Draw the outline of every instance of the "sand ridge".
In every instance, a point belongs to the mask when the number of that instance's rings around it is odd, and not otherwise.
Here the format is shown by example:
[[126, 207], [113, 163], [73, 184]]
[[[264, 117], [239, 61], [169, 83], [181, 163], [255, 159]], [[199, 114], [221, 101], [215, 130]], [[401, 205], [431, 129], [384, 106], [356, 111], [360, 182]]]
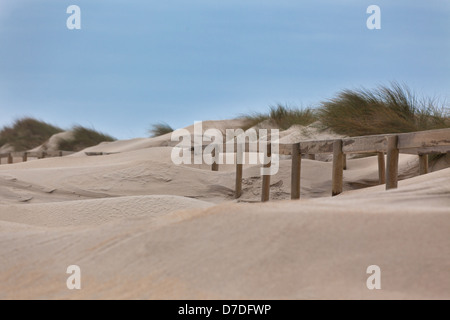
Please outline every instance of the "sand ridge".
[[[40, 226], [23, 228], [18, 242], [17, 231], [8, 231], [1, 222], [2, 257], [9, 257], [2, 263], [0, 273], [9, 277], [2, 279], [2, 298], [246, 298], [252, 299], [333, 298], [341, 299], [352, 298], [449, 298], [450, 252], [447, 243], [450, 224], [448, 187], [427, 190], [429, 179], [418, 177], [399, 184], [405, 191], [383, 191], [375, 187], [356, 192], [373, 195], [372, 203], [351, 202], [350, 198], [358, 196], [352, 192], [322, 202], [317, 199], [276, 202], [265, 204], [237, 204], [227, 203], [200, 210], [185, 210], [160, 217], [165, 222], [158, 225], [152, 220], [160, 218], [142, 216], [135, 219], [120, 219], [85, 228], [76, 228], [69, 233], [63, 228], [44, 229]], [[85, 276], [84, 289], [78, 292], [71, 292], [64, 288], [63, 277], [64, 266], [77, 262], [81, 267]], [[383, 269], [383, 290], [376, 292], [365, 289], [365, 268], [374, 263]], [[406, 211], [394, 203], [410, 203], [412, 191], [422, 203], [431, 201], [436, 204], [426, 210], [414, 204]], [[16, 264], [25, 268], [18, 276], [10, 272]], [[442, 180], [450, 176], [448, 168]]]
[[[417, 156], [401, 155], [399, 165], [399, 189], [387, 191], [377, 183], [378, 178], [376, 157], [348, 160], [348, 169], [344, 173], [344, 194], [331, 198], [331, 163], [304, 159], [302, 163], [301, 201], [290, 201], [290, 159], [281, 159], [279, 173], [271, 178], [272, 203], [255, 203], [260, 197], [261, 183], [259, 165], [244, 165], [243, 197], [239, 202], [233, 199], [234, 169], [232, 165], [221, 166], [219, 172], [212, 172], [208, 166], [183, 165], [175, 166], [170, 160], [171, 146], [148, 147], [148, 141], [135, 140], [94, 147], [115, 152], [109, 155], [91, 156], [81, 153], [73, 156], [0, 166], [0, 299], [76, 299], [81, 298], [104, 299], [206, 299], [328, 299], [450, 299], [450, 250], [448, 232], [450, 225], [450, 167], [419, 177]], [[82, 271], [82, 291], [69, 291], [66, 286], [66, 267], [78, 264]], [[382, 290], [371, 291], [366, 288], [366, 267], [377, 264], [382, 269]], [[291, 132], [283, 137], [294, 137]]]

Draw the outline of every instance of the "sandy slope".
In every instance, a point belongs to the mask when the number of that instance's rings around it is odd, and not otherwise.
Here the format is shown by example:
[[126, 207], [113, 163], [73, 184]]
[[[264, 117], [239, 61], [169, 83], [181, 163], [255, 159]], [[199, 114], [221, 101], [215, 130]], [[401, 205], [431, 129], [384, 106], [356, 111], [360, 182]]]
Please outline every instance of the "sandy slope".
[[[97, 146], [92, 147], [85, 150], [77, 155], [82, 155], [86, 152], [98, 152], [111, 153], [132, 151], [147, 148], [160, 147], [173, 146], [178, 145], [179, 141], [171, 141], [171, 133], [170, 133], [154, 138], [141, 138], [103, 143]], [[233, 119], [235, 120], [203, 121], [202, 126], [203, 130], [216, 129], [222, 132], [224, 136], [227, 129], [238, 129], [244, 127], [245, 121], [241, 119]], [[185, 128], [184, 129], [191, 133], [193, 140], [194, 128], [194, 124]]]
[[[416, 156], [401, 155], [399, 164], [401, 181], [397, 190], [385, 191], [383, 186], [377, 186], [377, 158], [350, 159], [344, 175], [344, 194], [330, 198], [331, 163], [307, 160], [302, 163], [301, 201], [276, 201], [268, 203], [245, 203], [259, 201], [261, 185], [259, 166], [249, 165], [244, 166], [243, 196], [240, 204], [233, 200], [234, 165], [220, 165], [220, 172], [212, 172], [207, 165], [173, 165], [170, 159], [171, 147], [163, 147], [166, 138], [121, 141], [92, 148], [95, 152], [112, 152], [116, 154], [89, 157], [82, 153], [69, 157], [48, 159], [0, 166], [0, 298], [68, 298], [232, 298], [292, 299], [303, 298], [445, 298], [450, 299], [450, 168], [417, 177], [418, 163]], [[290, 183], [290, 159], [281, 160], [279, 173], [271, 178], [273, 200], [289, 199]], [[66, 268], [74, 263], [82, 268], [82, 291], [71, 291], [66, 288]], [[370, 291], [366, 288], [367, 266], [376, 264], [382, 269], [382, 290]], [[291, 129], [281, 135], [286, 140], [304, 138]]]
[[101, 199], [72, 201], [34, 204], [25, 206], [21, 205], [0, 206], [1, 211], [0, 216], [2, 221], [8, 221], [21, 223], [31, 225], [53, 227], [92, 226], [119, 219], [129, 219], [138, 217], [151, 218], [156, 218], [169, 212], [190, 208], [207, 208], [213, 206], [213, 204], [199, 200], [176, 196], [154, 196], [135, 196]]
[[[19, 202], [33, 203], [125, 196], [146, 195], [175, 195], [201, 199], [216, 203], [232, 199], [235, 179], [235, 165], [222, 165], [219, 172], [211, 172], [208, 165], [189, 165], [175, 166], [170, 159], [171, 147], [157, 147], [104, 156], [51, 158], [10, 165], [0, 165], [0, 205]], [[331, 175], [331, 163], [317, 161], [303, 160], [302, 175], [302, 197], [321, 197], [330, 195]], [[353, 159], [348, 162], [348, 169], [345, 173], [345, 190], [376, 185], [378, 178], [376, 157], [360, 159]], [[261, 182], [259, 165], [245, 165], [242, 200], [256, 201], [260, 198]], [[290, 160], [281, 160], [279, 173], [271, 178], [273, 199], [290, 199]], [[416, 176], [418, 172], [418, 157], [407, 155], [401, 155], [400, 166], [400, 179]]]
[[[387, 192], [378, 187], [348, 193], [335, 198], [279, 202], [264, 204], [224, 204], [207, 209], [171, 212], [166, 214], [129, 214], [125, 208], [121, 215], [110, 217], [103, 223], [96, 218], [89, 226], [80, 226], [76, 218], [72, 227], [42, 227], [47, 223], [41, 221], [21, 223], [22, 217], [0, 222], [1, 262], [0, 272], [0, 298], [264, 298], [450, 298], [450, 248], [448, 244], [448, 231], [450, 227], [450, 168], [443, 171], [401, 182], [398, 190]], [[83, 289], [77, 293], [65, 289], [65, 268], [72, 263], [82, 267]], [[382, 290], [373, 292], [365, 288], [366, 268], [373, 264], [380, 265], [382, 272]], [[65, 225], [79, 208], [78, 202], [65, 203], [66, 210], [55, 217]], [[101, 206], [91, 203], [95, 215], [112, 209], [109, 205]], [[90, 222], [85, 216], [88, 212], [81, 206], [81, 219]], [[142, 211], [151, 213], [152, 207], [140, 206]], [[115, 209], [121, 200], [113, 199]], [[51, 215], [44, 218], [51, 222]]]

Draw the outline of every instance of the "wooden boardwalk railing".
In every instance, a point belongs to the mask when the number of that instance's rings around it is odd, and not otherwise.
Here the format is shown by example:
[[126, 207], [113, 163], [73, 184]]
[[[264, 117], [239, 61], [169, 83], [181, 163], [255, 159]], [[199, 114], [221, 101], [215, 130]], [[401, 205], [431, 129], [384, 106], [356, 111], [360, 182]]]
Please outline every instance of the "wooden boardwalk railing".
[[[279, 154], [292, 155], [291, 174], [291, 199], [300, 199], [302, 154], [308, 159], [315, 159], [316, 154], [333, 154], [331, 195], [335, 196], [343, 192], [343, 172], [346, 168], [346, 155], [354, 153], [360, 154], [369, 153], [378, 153], [379, 184], [386, 184], [386, 190], [398, 188], [398, 167], [399, 153], [416, 154], [419, 158], [419, 174], [428, 174], [428, 154], [450, 152], [450, 129], [439, 129], [426, 131], [398, 134], [389, 134], [357, 137], [329, 140], [303, 141], [292, 144], [279, 144]], [[17, 152], [0, 154], [0, 165], [2, 158], [7, 158], [7, 163], [12, 164], [15, 157], [21, 157], [24, 163], [30, 158], [62, 157], [73, 153], [62, 151], [53, 152]], [[236, 161], [235, 199], [242, 195], [242, 184], [243, 168], [242, 161]], [[263, 175], [262, 182], [261, 202], [270, 201], [270, 175]], [[248, 143], [239, 146], [235, 140], [236, 159], [244, 159], [244, 153], [251, 151]], [[215, 153], [216, 147], [212, 152], [212, 171], [219, 171], [219, 154]], [[267, 147], [267, 156], [271, 157], [272, 149], [270, 143]], [[268, 162], [265, 167], [270, 168], [272, 162]], [[221, 150], [226, 150], [226, 143]], [[91, 154], [86, 155], [96, 155], [99, 153]], [[385, 163], [385, 153], [387, 155]]]
[[73, 152], [63, 151], [45, 151], [41, 152], [13, 152], [0, 154], [0, 165], [3, 157], [7, 159], [7, 164], [12, 164], [15, 158], [21, 158], [22, 162], [26, 162], [31, 158], [42, 159], [46, 158], [59, 157], [66, 156], [72, 154], [73, 154]]
[[[450, 152], [450, 129], [435, 130], [397, 134], [389, 134], [355, 137], [331, 140], [303, 141], [292, 144], [279, 144], [280, 154], [292, 155], [291, 182], [291, 199], [300, 199], [300, 183], [302, 154], [308, 159], [315, 159], [315, 154], [333, 154], [331, 195], [335, 196], [343, 192], [343, 172], [346, 167], [346, 154], [378, 153], [379, 184], [386, 184], [386, 190], [398, 188], [398, 167], [399, 153], [416, 154], [419, 158], [419, 174], [428, 174], [428, 154]], [[236, 164], [235, 198], [240, 198], [242, 191], [242, 164]], [[263, 176], [261, 199], [264, 202], [269, 200], [270, 190], [270, 177]], [[244, 148], [240, 148], [242, 152], [247, 152], [249, 148], [247, 144]], [[214, 161], [212, 169], [218, 171], [218, 165]], [[213, 159], [217, 159], [215, 153]], [[385, 153], [387, 155], [385, 163]]]

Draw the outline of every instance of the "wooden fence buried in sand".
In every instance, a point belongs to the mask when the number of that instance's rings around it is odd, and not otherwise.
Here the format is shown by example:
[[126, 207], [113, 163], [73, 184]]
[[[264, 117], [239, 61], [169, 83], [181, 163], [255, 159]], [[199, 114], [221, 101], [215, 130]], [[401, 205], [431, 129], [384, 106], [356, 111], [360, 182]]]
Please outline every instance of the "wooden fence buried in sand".
[[[416, 154], [419, 158], [419, 174], [428, 174], [428, 154], [442, 154], [450, 152], [450, 129], [439, 129], [435, 130], [396, 134], [387, 134], [346, 138], [342, 139], [306, 141], [290, 144], [279, 144], [279, 154], [292, 155], [291, 174], [291, 199], [300, 199], [301, 173], [302, 156], [307, 159], [315, 159], [317, 154], [333, 154], [331, 195], [336, 196], [343, 192], [343, 173], [347, 166], [347, 154], [378, 154], [378, 162], [379, 184], [386, 184], [386, 190], [398, 188], [398, 169], [399, 153]], [[55, 151], [53, 152], [17, 152], [0, 154], [0, 165], [2, 158], [6, 158], [8, 164], [12, 164], [16, 158], [21, 158], [24, 163], [30, 158], [40, 159], [54, 157], [61, 157], [71, 154], [73, 152]], [[236, 161], [235, 199], [240, 198], [242, 194], [242, 188], [243, 168], [242, 161]], [[261, 202], [270, 201], [270, 175], [263, 175], [262, 183]], [[245, 153], [251, 151], [247, 142], [244, 146], [238, 146], [235, 140], [236, 159], [243, 159]], [[216, 154], [216, 148], [212, 149], [212, 171], [219, 171], [219, 154]], [[272, 148], [269, 142], [266, 157], [271, 158]], [[96, 153], [92, 152], [85, 155], [104, 155], [110, 153]], [[268, 161], [263, 167], [270, 168], [272, 163]]]
[[12, 152], [0, 154], [0, 164], [2, 164], [2, 160], [3, 158], [7, 159], [6, 162], [8, 164], [12, 164], [14, 163], [14, 159], [20, 158], [22, 162], [26, 162], [30, 159], [34, 158], [35, 159], [40, 159], [58, 157], [66, 156], [72, 154], [73, 154], [73, 152], [61, 151], [51, 151], [47, 152], [44, 151], [40, 152]]
[[[292, 144], [279, 144], [280, 154], [292, 155], [291, 174], [291, 199], [300, 199], [302, 154], [306, 159], [314, 159], [317, 154], [333, 154], [332, 171], [332, 180], [331, 193], [333, 197], [343, 192], [343, 172], [347, 166], [346, 154], [378, 154], [379, 184], [386, 184], [386, 190], [398, 188], [398, 169], [399, 153], [416, 154], [419, 158], [419, 171], [420, 175], [428, 173], [428, 154], [442, 154], [450, 152], [450, 129], [439, 129], [435, 130], [396, 134], [387, 134], [346, 138], [342, 139], [328, 140], [302, 141]], [[236, 164], [235, 198], [239, 198], [242, 193], [242, 164]], [[263, 175], [261, 202], [269, 201], [270, 195], [270, 176]], [[213, 153], [213, 160], [212, 171], [218, 171], [218, 165], [215, 160], [219, 158]], [[247, 144], [242, 150], [248, 151], [249, 148]], [[272, 151], [269, 143], [268, 150]], [[270, 163], [265, 167], [270, 167]]]

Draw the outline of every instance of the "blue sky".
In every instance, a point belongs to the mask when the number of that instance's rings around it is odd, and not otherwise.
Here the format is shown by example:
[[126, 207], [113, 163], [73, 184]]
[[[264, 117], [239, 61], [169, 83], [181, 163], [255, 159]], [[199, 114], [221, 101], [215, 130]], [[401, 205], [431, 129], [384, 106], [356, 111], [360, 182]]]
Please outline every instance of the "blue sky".
[[[450, 1], [434, 0], [423, 1], [407, 0], [306, 0], [221, 0], [162, 1], [142, 0], [0, 0], [0, 127], [22, 116], [33, 116], [63, 127], [79, 124], [95, 128], [121, 139], [145, 136], [152, 123], [164, 121], [176, 128], [191, 125], [196, 120], [225, 119], [249, 112], [267, 110], [268, 106], [280, 103], [301, 106], [315, 105], [322, 100], [331, 98], [339, 91], [346, 88], [373, 87], [395, 81], [407, 83], [416, 93], [450, 100]], [[73, 3], [81, 8], [81, 30], [67, 30], [67, 7]], [[381, 8], [381, 30], [368, 30], [366, 8], [373, 3]]]

